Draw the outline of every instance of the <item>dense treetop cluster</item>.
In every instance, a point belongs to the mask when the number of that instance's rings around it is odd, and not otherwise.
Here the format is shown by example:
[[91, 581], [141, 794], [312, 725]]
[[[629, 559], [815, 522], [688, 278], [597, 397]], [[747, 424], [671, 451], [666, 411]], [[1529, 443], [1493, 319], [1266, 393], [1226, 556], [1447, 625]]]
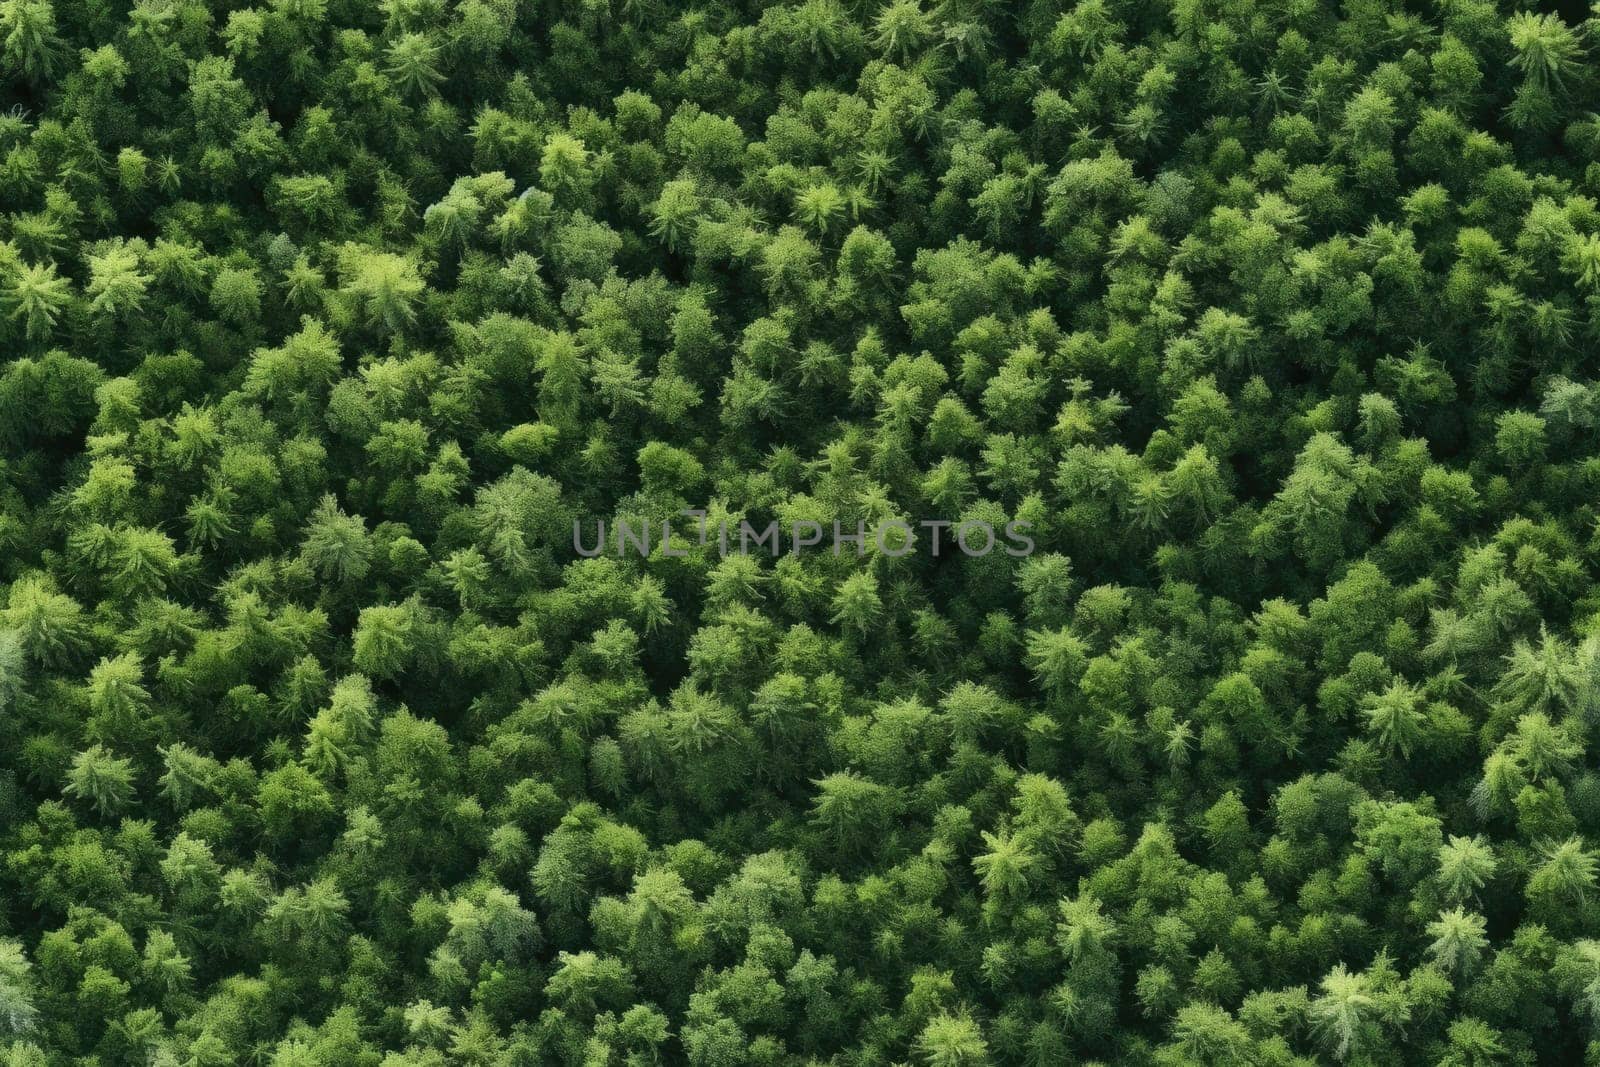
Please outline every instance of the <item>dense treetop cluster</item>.
[[[751, 1067], [1600, 1063], [1600, 149], [1600, 23], [1583, 10], [1480, 0], [820, 0], [671, 4], [654, 0], [0, 0], [0, 1061], [11, 1067], [434, 1067], [442, 1064]], [[845, 551], [743, 556], [685, 540], [682, 554], [578, 556], [572, 522], [667, 520], [689, 507], [731, 522], [1028, 522], [1038, 549], [1027, 557]]]

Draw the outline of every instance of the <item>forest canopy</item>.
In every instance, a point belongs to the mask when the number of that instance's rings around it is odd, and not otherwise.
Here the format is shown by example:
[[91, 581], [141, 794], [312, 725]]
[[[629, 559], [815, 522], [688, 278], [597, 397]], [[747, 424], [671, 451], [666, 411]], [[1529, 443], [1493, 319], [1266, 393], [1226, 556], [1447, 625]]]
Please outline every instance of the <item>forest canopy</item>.
[[[0, 0], [0, 1062], [10, 1067], [647, 1067], [972, 1067], [976, 1065], [1600, 1065], [1600, 121], [1600, 10], [1484, 0], [550, 0]], [[685, 510], [736, 528], [937, 523], [1029, 530], [1029, 552], [727, 551], [687, 536], [647, 553], [574, 551], [573, 525], [682, 523]]]

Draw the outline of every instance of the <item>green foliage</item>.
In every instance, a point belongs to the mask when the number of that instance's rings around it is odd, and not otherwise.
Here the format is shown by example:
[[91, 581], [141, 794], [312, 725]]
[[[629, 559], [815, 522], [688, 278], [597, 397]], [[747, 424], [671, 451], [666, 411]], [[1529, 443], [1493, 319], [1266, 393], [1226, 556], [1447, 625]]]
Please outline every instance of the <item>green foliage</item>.
[[[893, 1064], [1512, 1065], [1600, 1063], [1600, 371], [1599, 22], [1580, 5], [938, 0], [559, 3], [279, 0], [255, 6], [0, 0], [0, 963], [0, 1063], [23, 1065], [485, 1065], [877, 1067]], [[1031, 551], [967, 554], [962, 524], [1026, 524]], [[651, 530], [648, 552], [617, 550], [623, 527]], [[871, 531], [905, 522], [916, 543]]]

